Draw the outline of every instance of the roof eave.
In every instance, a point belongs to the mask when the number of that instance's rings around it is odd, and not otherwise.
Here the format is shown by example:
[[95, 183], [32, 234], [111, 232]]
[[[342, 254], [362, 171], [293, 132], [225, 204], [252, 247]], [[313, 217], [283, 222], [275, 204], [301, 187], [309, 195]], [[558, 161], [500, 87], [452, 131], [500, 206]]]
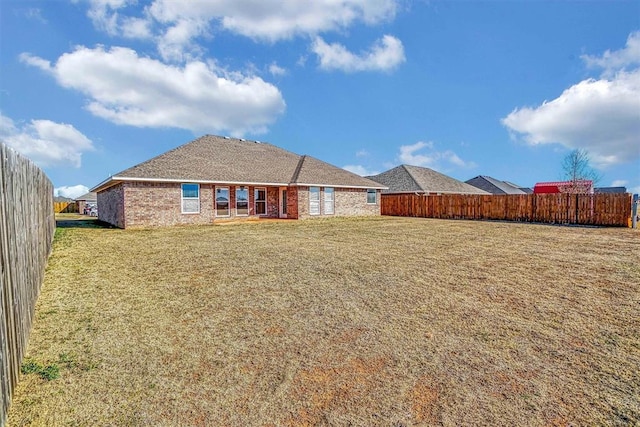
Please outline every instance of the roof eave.
[[306, 183], [267, 182], [255, 181], [240, 181], [218, 180], [202, 180], [166, 178], [146, 178], [136, 177], [112, 176], [107, 179], [90, 190], [97, 192], [102, 191], [121, 182], [130, 182], [185, 183], [212, 184], [241, 185], [264, 186], [313, 186], [328, 187], [347, 188], [370, 189], [388, 189], [388, 187], [377, 185], [368, 186], [346, 185], [340, 184]]
[[110, 176], [110, 177], [100, 183], [89, 190], [91, 192], [96, 192], [102, 191], [112, 186], [117, 184], [117, 182], [114, 182], [116, 177]]
[[378, 185], [363, 186], [357, 185], [330, 184], [322, 183], [292, 183], [288, 185], [294, 186], [323, 187], [345, 188], [364, 189], [370, 189], [385, 190], [389, 188], [389, 187]]

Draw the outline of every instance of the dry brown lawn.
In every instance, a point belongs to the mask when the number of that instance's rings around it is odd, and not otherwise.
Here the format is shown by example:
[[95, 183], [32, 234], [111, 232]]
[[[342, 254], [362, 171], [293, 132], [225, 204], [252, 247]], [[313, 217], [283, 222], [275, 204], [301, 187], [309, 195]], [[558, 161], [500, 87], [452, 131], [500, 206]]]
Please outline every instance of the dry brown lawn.
[[38, 304], [27, 356], [32, 363], [59, 366], [60, 377], [48, 381], [33, 373], [22, 375], [9, 415], [10, 426], [32, 425], [357, 426], [469, 425], [518, 426], [637, 425], [640, 421], [640, 232], [629, 229], [602, 229], [502, 223], [393, 218], [244, 223], [235, 225], [132, 230], [81, 227], [59, 229]]

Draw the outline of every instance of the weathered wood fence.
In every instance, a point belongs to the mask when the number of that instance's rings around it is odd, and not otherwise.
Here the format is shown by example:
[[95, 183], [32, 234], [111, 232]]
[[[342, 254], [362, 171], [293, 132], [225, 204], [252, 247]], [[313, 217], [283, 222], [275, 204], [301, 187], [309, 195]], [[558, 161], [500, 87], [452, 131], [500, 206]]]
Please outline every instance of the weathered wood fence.
[[78, 207], [76, 202], [54, 202], [53, 207], [53, 211], [56, 213], [77, 213], [78, 211]]
[[30, 161], [0, 143], [0, 323], [0, 425], [4, 425], [13, 390], [17, 382], [22, 361], [32, 324], [36, 301], [42, 284], [46, 263], [50, 253], [55, 227], [55, 221], [53, 209], [53, 186], [43, 171]]
[[632, 194], [595, 194], [591, 195], [559, 194], [493, 195], [462, 195], [458, 194], [438, 195], [396, 194], [383, 194], [381, 198], [381, 215], [451, 219], [500, 220], [545, 223], [614, 226], [630, 226], [632, 202]]

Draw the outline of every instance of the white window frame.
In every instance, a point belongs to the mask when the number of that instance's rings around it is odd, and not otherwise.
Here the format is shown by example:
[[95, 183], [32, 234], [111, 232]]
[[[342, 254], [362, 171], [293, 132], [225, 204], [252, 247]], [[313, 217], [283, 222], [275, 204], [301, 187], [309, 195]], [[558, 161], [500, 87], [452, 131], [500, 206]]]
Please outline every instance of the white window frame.
[[[267, 188], [265, 187], [255, 187], [254, 190], [254, 211], [256, 215], [262, 216], [266, 216], [268, 215], [267, 206]], [[264, 213], [258, 214], [258, 210], [257, 207], [258, 203], [264, 203]], [[262, 200], [256, 197], [259, 190], [264, 191], [264, 197], [266, 197]]]
[[[320, 215], [321, 214], [320, 191], [320, 187], [309, 187], [309, 215], [316, 216]], [[317, 199], [313, 198], [312, 197], [313, 194], [317, 194]], [[317, 212], [314, 211], [313, 206], [317, 206]]]
[[[235, 189], [236, 193], [235, 198], [235, 204], [236, 216], [248, 216], [250, 211], [249, 194], [249, 187], [245, 186], [239, 186], [235, 187]], [[242, 214], [238, 213], [238, 191], [240, 191], [242, 190], [246, 191], [247, 196], [246, 205], [246, 210], [247, 210], [246, 214]]]
[[[372, 205], [376, 205], [377, 203], [377, 190], [375, 189], [367, 189], [366, 200], [367, 204]], [[370, 195], [372, 191], [374, 196], [374, 201], [372, 202], [369, 201], [369, 193]]]
[[[214, 192], [215, 214], [216, 217], [220, 217], [224, 218], [226, 217], [230, 217], [231, 213], [230, 198], [230, 188], [227, 186], [219, 186], [215, 188]], [[227, 215], [219, 215], [218, 212], [217, 191], [222, 189], [226, 189], [227, 191], [228, 198], [227, 199], [227, 211], [228, 211]]]
[[[324, 214], [329, 215], [335, 215], [335, 189], [332, 187], [324, 187], [323, 197], [324, 205], [323, 203], [324, 210]], [[327, 198], [327, 194], [331, 194], [331, 198]]]
[[[200, 214], [200, 185], [196, 183], [181, 183], [181, 214]], [[186, 185], [192, 186], [192, 185], [196, 186], [197, 192], [197, 197], [185, 197], [184, 194]], [[197, 201], [197, 211], [185, 211], [185, 201], [190, 201], [194, 200]]]

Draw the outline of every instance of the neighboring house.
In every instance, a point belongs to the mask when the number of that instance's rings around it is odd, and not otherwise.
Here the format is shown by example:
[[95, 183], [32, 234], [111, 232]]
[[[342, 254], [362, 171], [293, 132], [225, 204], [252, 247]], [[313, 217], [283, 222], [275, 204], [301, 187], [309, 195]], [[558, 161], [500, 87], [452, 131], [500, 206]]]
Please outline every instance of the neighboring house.
[[78, 213], [88, 215], [97, 208], [97, 194], [94, 192], [89, 192], [75, 199], [78, 209]]
[[112, 176], [91, 190], [97, 193], [99, 219], [121, 228], [132, 227], [166, 226], [180, 224], [210, 224], [215, 221], [239, 218], [289, 218], [298, 219], [318, 217], [380, 215], [380, 193], [385, 186], [309, 156], [301, 156], [270, 144], [241, 139], [206, 135]]
[[428, 168], [408, 165], [401, 165], [384, 172], [367, 178], [377, 182], [389, 188], [383, 191], [385, 193], [410, 193], [433, 194], [480, 194], [485, 195], [489, 193], [470, 185]]
[[501, 181], [489, 176], [480, 175], [474, 178], [464, 181], [468, 184], [492, 194], [528, 194], [532, 193], [532, 190], [527, 188], [522, 188], [514, 184], [507, 181]]
[[595, 193], [618, 194], [622, 194], [627, 193], [627, 191], [626, 187], [622, 186], [618, 186], [616, 187], [596, 187], [594, 190]]

